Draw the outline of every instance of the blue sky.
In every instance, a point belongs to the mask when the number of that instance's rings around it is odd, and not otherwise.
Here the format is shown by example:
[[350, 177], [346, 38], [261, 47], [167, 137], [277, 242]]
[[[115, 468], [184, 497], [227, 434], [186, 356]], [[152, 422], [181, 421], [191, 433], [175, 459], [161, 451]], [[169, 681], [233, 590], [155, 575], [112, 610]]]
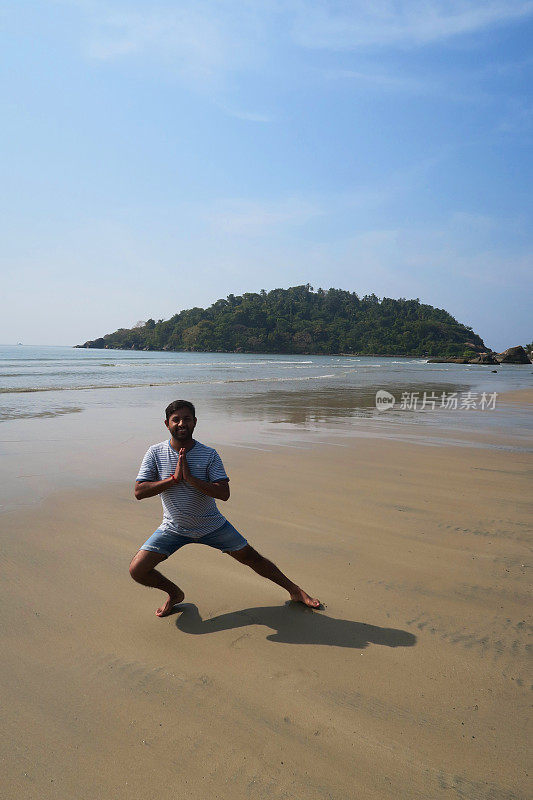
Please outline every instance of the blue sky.
[[167, 318], [183, 308], [206, 305], [228, 294], [308, 283], [391, 297], [413, 297], [447, 310], [482, 336], [488, 346], [498, 350], [533, 340], [531, 183], [533, 2], [529, 0], [419, 0], [328, 2], [324, 0], [151, 2], [81, 0], [6, 2], [0, 14], [2, 125], [2, 202], [0, 222], [4, 300], [0, 322], [0, 343], [75, 344], [148, 318]]

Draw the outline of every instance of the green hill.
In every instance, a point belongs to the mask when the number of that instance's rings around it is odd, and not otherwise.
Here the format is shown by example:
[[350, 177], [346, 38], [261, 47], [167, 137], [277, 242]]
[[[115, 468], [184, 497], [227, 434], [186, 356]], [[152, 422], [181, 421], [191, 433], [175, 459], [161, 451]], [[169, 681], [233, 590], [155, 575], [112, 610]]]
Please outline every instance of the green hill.
[[308, 285], [250, 293], [218, 300], [207, 309], [193, 308], [181, 311], [167, 320], [149, 320], [130, 329], [124, 328], [76, 347], [117, 349], [302, 354], [336, 354], [434, 356], [458, 356], [485, 349], [483, 341], [471, 328], [460, 323], [444, 310], [420, 303], [419, 299], [380, 299], [373, 294], [359, 298], [356, 293], [338, 289], [315, 291]]

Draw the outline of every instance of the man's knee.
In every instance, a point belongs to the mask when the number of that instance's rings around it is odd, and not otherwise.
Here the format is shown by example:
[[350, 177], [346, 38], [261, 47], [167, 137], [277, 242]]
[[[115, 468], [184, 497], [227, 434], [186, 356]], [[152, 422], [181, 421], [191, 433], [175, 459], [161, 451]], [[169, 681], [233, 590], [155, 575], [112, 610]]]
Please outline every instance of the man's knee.
[[129, 571], [130, 575], [135, 581], [139, 582], [161, 561], [167, 557], [165, 555], [148, 551], [140, 550], [133, 558], [129, 566]]
[[250, 566], [259, 563], [265, 559], [253, 548], [249, 545], [246, 546], [236, 551], [227, 553], [240, 562]]
[[145, 571], [142, 567], [142, 563], [137, 560], [137, 557], [134, 557], [131, 562], [129, 566], [129, 573], [133, 580], [137, 580], [143, 575]]

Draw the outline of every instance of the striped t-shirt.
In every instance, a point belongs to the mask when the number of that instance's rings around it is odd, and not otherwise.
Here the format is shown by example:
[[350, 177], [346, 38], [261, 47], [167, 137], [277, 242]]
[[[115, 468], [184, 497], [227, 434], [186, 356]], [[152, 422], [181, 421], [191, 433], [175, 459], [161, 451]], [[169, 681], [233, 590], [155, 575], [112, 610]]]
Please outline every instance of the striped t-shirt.
[[[194, 538], [198, 538], [214, 531], [226, 523], [226, 519], [219, 511], [213, 498], [206, 495], [182, 480], [160, 494], [163, 508], [163, 522], [159, 528]], [[175, 472], [178, 461], [178, 453], [167, 440], [151, 446], [144, 457], [136, 481], [154, 481], [166, 479]], [[219, 455], [214, 449], [195, 441], [194, 446], [185, 454], [191, 475], [204, 481], [213, 482], [228, 478]]]

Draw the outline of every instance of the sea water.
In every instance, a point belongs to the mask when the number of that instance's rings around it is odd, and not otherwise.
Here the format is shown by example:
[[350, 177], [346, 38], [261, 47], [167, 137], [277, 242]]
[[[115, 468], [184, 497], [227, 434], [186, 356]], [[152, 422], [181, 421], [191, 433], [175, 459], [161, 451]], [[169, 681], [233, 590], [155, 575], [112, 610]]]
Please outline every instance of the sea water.
[[[254, 413], [263, 413], [268, 418], [289, 415], [298, 425], [299, 415], [294, 410], [308, 408], [317, 418], [348, 417], [361, 415], [379, 417], [383, 414], [375, 408], [375, 394], [378, 389], [389, 391], [397, 399], [393, 411], [420, 411], [424, 392], [443, 394], [472, 392], [480, 402], [482, 393], [491, 394], [531, 387], [533, 383], [533, 365], [501, 365], [494, 367], [478, 365], [430, 364], [423, 358], [208, 353], [101, 350], [18, 345], [0, 347], [0, 421], [37, 417], [49, 417], [81, 412], [95, 406], [117, 407], [149, 403], [152, 397], [173, 399], [177, 397], [206, 399], [209, 403], [250, 406]], [[417, 403], [408, 403], [410, 393], [418, 393]], [[406, 415], [396, 414], [399, 420]]]
[[[478, 365], [428, 364], [424, 358], [312, 356], [301, 355], [149, 352], [75, 349], [70, 347], [4, 346], [0, 350], [0, 512], [37, 502], [58, 490], [133, 483], [141, 458], [149, 445], [167, 438], [163, 409], [174, 399], [188, 399], [196, 405], [198, 421], [195, 436], [202, 442], [220, 448], [225, 459], [234, 447], [253, 449], [259, 456], [273, 447], [309, 448], [321, 444], [344, 448], [349, 437], [383, 438], [430, 446], [472, 446], [528, 453], [532, 451], [533, 417], [529, 406], [504, 403], [503, 393], [532, 386], [533, 366], [503, 365], [494, 368]], [[396, 398], [394, 404], [386, 410], [376, 408], [376, 392], [381, 389]], [[455, 396], [456, 406], [447, 407], [440, 401]], [[424, 406], [424, 392], [437, 400]]]

